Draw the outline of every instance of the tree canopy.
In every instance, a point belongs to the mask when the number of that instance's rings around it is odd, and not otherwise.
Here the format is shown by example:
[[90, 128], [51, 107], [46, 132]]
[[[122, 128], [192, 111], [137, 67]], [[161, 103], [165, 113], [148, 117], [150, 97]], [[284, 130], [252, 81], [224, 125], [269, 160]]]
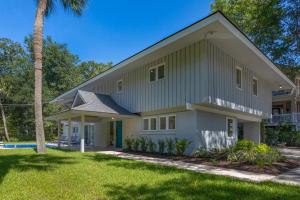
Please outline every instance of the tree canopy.
[[212, 10], [220, 10], [223, 12], [246, 33], [253, 42], [271, 59], [276, 63], [287, 66], [298, 67], [300, 66], [300, 0], [221, 0], [215, 0], [211, 6]]
[[[7, 115], [9, 129], [12, 136], [21, 139], [34, 139], [34, 112], [33, 108], [34, 94], [33, 40], [31, 35], [26, 37], [23, 44], [18, 43], [6, 38], [0, 38], [0, 87], [3, 91], [4, 95], [2, 97], [5, 111]], [[55, 97], [71, 88], [111, 67], [112, 63], [98, 63], [94, 61], [87, 61], [81, 62], [79, 58], [68, 50], [67, 45], [55, 42], [51, 37], [46, 37], [44, 41], [43, 56], [43, 84], [44, 116], [57, 111], [59, 108], [54, 105], [50, 105], [47, 103]], [[52, 129], [56, 128], [50, 123], [46, 121], [45, 126], [46, 134], [49, 139]], [[0, 128], [2, 121], [0, 120]]]

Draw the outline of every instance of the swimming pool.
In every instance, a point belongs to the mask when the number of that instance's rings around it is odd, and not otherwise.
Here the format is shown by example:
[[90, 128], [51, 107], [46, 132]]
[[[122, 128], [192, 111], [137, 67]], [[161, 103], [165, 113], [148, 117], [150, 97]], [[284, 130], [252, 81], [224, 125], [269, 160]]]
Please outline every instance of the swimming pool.
[[[4, 144], [3, 147], [4, 148], [12, 149], [17, 148], [22, 148], [20, 149], [25, 148], [36, 148], [37, 145], [33, 143], [34, 144]], [[54, 147], [54, 145], [46, 144], [46, 147]]]

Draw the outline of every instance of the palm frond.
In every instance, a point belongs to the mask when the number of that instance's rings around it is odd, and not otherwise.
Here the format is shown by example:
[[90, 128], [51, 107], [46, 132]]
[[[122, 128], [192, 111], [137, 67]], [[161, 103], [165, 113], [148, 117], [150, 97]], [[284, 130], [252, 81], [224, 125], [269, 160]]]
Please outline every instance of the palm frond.
[[61, 0], [61, 2], [65, 10], [69, 10], [73, 11], [76, 15], [80, 16], [81, 15], [83, 10], [87, 4], [88, 0]]

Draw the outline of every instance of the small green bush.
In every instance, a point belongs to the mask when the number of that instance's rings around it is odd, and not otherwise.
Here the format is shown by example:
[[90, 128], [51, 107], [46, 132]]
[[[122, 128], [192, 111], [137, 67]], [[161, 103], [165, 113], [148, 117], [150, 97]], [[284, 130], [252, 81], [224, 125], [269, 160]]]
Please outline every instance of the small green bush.
[[271, 147], [266, 144], [254, 144], [254, 143], [250, 141], [242, 140], [243, 141], [239, 141], [236, 145], [231, 148], [227, 157], [227, 161], [228, 160], [232, 162], [244, 162], [252, 164], [255, 164], [260, 167], [263, 167], [267, 165], [271, 165], [282, 158], [280, 152], [276, 149]]
[[156, 143], [154, 142], [150, 139], [148, 139], [147, 142], [147, 144], [149, 148], [149, 152], [152, 153], [156, 152]]
[[176, 139], [175, 141], [176, 153], [179, 157], [180, 156], [184, 155], [184, 153], [189, 145], [191, 144], [191, 142], [185, 139]]
[[127, 137], [124, 141], [126, 147], [125, 148], [126, 151], [132, 151], [133, 143], [134, 143], [134, 139], [128, 138]]
[[158, 140], [158, 150], [160, 154], [164, 154], [165, 150], [165, 148], [166, 144], [164, 140]]
[[221, 160], [223, 160], [227, 158], [229, 151], [229, 149], [227, 148], [215, 148], [208, 150], [207, 150], [204, 148], [200, 148], [196, 150], [193, 155], [195, 157], [210, 159]]
[[145, 137], [141, 137], [139, 141], [140, 143], [140, 147], [142, 152], [147, 152], [148, 146], [147, 139]]
[[166, 139], [166, 142], [167, 152], [169, 155], [173, 155], [174, 153], [175, 146], [174, 142], [172, 138], [168, 138], [170, 139]]
[[140, 145], [140, 141], [139, 138], [135, 138], [137, 139], [133, 139], [133, 150], [136, 152], [140, 151], [139, 150]]

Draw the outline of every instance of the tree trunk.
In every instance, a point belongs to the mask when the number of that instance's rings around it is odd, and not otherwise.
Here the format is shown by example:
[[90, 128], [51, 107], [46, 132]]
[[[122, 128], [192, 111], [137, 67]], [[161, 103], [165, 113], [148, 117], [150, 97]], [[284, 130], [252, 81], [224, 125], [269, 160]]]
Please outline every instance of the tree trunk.
[[1, 114], [3, 122], [4, 130], [6, 139], [9, 143], [10, 140], [8, 131], [7, 127], [6, 118], [3, 105], [2, 106], [1, 98], [0, 100], [0, 104]]
[[44, 16], [46, 8], [46, 1], [48, 0], [39, 0], [39, 1], [36, 13], [34, 25], [34, 55], [35, 63], [34, 61], [35, 73], [35, 97], [34, 95], [35, 101], [35, 120], [36, 132], [37, 152], [40, 153], [46, 153], [45, 143], [45, 139], [43, 123], [42, 104], [42, 60], [43, 38], [43, 30]]

